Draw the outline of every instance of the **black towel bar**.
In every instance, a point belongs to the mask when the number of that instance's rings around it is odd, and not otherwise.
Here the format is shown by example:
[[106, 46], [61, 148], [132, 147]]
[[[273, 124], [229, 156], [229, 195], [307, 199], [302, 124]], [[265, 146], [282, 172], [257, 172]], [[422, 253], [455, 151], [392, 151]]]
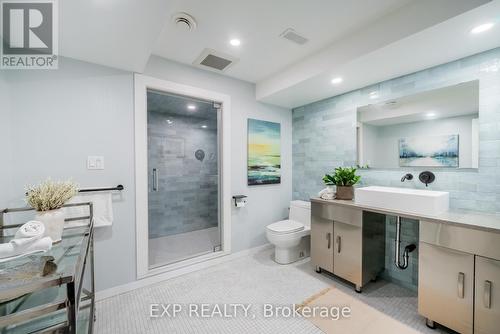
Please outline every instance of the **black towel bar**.
[[77, 191], [81, 193], [84, 192], [89, 192], [108, 191], [120, 191], [124, 190], [124, 186], [120, 184], [121, 185], [115, 186], [117, 187], [101, 188], [94, 188], [80, 189]]

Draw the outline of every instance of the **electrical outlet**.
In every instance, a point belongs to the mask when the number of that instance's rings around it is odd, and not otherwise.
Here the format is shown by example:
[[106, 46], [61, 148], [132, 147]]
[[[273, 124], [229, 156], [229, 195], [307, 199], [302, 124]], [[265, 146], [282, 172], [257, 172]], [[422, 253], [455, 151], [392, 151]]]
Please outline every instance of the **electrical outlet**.
[[103, 170], [104, 168], [104, 157], [102, 156], [88, 156], [87, 161], [87, 169], [90, 170]]

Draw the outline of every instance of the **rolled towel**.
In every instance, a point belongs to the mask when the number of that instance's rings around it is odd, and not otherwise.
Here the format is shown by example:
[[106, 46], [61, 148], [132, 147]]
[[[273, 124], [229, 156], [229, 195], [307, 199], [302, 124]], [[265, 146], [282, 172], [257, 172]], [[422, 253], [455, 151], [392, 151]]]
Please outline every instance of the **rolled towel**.
[[33, 239], [31, 238], [39, 239], [43, 236], [45, 231], [45, 227], [43, 223], [39, 221], [32, 220], [24, 224], [16, 231], [14, 240], [19, 239]]
[[12, 242], [0, 244], [0, 262], [2, 262], [18, 258], [24, 256], [39, 252], [44, 252], [50, 250], [52, 246], [52, 239], [49, 237], [43, 237], [43, 238], [35, 240], [32, 243], [19, 246]]
[[49, 237], [43, 237], [45, 229], [43, 223], [36, 221], [30, 221], [22, 225], [16, 232], [14, 239], [7, 243], [0, 244], [0, 262], [9, 260], [30, 254], [47, 251], [51, 249], [52, 245], [52, 239]]

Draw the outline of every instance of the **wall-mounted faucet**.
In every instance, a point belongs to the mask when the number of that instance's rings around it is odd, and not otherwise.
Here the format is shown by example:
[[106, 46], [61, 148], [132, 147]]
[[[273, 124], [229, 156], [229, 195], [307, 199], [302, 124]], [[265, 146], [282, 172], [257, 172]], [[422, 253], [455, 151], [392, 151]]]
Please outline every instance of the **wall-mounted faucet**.
[[428, 171], [422, 171], [419, 176], [419, 180], [426, 185], [426, 187], [435, 180], [435, 176], [432, 172]]
[[401, 179], [401, 182], [404, 182], [406, 180], [411, 180], [413, 179], [413, 175], [410, 173], [405, 174]]

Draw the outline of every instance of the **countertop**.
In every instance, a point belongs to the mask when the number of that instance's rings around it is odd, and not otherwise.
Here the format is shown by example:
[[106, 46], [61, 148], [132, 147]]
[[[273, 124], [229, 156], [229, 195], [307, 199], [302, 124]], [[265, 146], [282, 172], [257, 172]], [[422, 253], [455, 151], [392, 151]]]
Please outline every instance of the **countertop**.
[[431, 222], [450, 224], [462, 227], [488, 231], [498, 233], [500, 233], [500, 215], [496, 214], [491, 214], [473, 211], [463, 210], [452, 210], [436, 215], [427, 215], [411, 213], [375, 207], [366, 206], [358, 203], [352, 200], [326, 200], [318, 197], [310, 198], [311, 202], [324, 204], [335, 205], [360, 209], [366, 211], [376, 212], [384, 214], [404, 217], [419, 220], [423, 220]]

